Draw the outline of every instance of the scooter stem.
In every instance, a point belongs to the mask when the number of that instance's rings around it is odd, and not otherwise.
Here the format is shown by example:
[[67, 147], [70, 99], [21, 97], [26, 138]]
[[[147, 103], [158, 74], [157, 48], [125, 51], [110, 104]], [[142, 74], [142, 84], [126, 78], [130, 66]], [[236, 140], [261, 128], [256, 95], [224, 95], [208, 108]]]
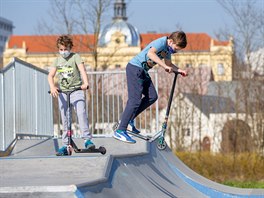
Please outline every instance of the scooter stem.
[[173, 83], [170, 94], [167, 108], [165, 118], [165, 122], [167, 122], [169, 115], [170, 111], [173, 98], [175, 88], [176, 84], [177, 77], [179, 73], [177, 72], [173, 73], [175, 74], [174, 78]]

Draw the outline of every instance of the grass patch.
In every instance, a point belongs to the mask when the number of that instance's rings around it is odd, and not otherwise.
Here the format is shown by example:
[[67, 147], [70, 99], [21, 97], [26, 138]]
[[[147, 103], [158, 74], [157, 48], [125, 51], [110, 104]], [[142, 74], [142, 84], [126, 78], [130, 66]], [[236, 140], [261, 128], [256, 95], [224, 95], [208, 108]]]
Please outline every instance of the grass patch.
[[214, 154], [207, 152], [197, 152], [193, 153], [187, 152], [175, 152], [176, 155], [190, 168], [199, 174], [215, 182], [230, 186], [242, 188], [264, 188], [264, 158], [259, 155], [255, 153], [251, 153], [229, 154], [222, 154], [220, 153]]
[[263, 188], [264, 190], [264, 182], [250, 181], [243, 182], [235, 181], [226, 181], [222, 183], [222, 184], [233, 187], [244, 188]]

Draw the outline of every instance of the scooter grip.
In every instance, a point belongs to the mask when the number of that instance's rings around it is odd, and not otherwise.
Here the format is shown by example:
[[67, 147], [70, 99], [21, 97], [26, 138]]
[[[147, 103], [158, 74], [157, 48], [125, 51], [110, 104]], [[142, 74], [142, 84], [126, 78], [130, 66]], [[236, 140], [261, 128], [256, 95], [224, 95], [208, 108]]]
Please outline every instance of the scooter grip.
[[[62, 91], [58, 89], [59, 90], [57, 90], [60, 94]], [[52, 91], [48, 91], [49, 95], [51, 92]]]
[[178, 72], [178, 73], [184, 77], [188, 76], [188, 73]]

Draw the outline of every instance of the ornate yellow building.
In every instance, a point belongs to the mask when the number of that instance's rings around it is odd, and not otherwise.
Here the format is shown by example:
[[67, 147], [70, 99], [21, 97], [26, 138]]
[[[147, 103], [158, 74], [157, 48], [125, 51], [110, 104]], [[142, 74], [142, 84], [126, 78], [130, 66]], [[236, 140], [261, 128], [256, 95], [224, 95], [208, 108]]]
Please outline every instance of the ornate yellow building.
[[[163, 36], [169, 36], [170, 33], [149, 33], [139, 34], [136, 28], [127, 22], [126, 9], [124, 1], [116, 1], [114, 7], [114, 15], [112, 23], [106, 26], [100, 35], [97, 51], [98, 53], [97, 60], [95, 63], [94, 52], [95, 46], [94, 39], [95, 41], [94, 35], [72, 35], [74, 44], [73, 51], [79, 53], [83, 58], [88, 68], [89, 69], [93, 70], [96, 64], [97, 70], [121, 68], [125, 68], [126, 64], [150, 42], [153, 40]], [[187, 33], [188, 44], [186, 48], [172, 57], [172, 62], [176, 64], [181, 68], [185, 68], [210, 67], [212, 72], [212, 79], [216, 81], [232, 81], [233, 76], [232, 67], [234, 51], [232, 38], [228, 41], [219, 41], [215, 40], [205, 33]], [[58, 50], [56, 47], [56, 40], [59, 35], [40, 35], [18, 36], [12, 35], [8, 41], [3, 56], [3, 63], [5, 67], [12, 59], [12, 57], [16, 57], [44, 69], [48, 69], [54, 59], [58, 54]]]

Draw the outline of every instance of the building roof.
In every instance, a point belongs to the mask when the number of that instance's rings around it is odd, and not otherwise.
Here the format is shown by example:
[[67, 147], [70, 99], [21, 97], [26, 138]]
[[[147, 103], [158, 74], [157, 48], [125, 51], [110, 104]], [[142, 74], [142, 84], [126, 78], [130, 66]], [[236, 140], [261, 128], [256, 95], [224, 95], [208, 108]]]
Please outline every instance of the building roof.
[[[210, 50], [211, 40], [212, 39], [208, 34], [204, 33], [186, 33], [188, 43], [186, 47], [183, 51], [208, 51]], [[141, 38], [141, 48], [143, 49], [147, 44], [156, 39], [164, 36], [168, 36], [172, 33], [147, 33], [143, 34], [140, 34]], [[220, 46], [227, 46], [229, 42], [227, 41], [215, 41], [214, 39], [214, 44]]]
[[139, 46], [140, 41], [140, 37], [137, 28], [127, 22], [126, 9], [126, 3], [122, 0], [116, 0], [114, 4], [114, 15], [112, 23], [106, 25], [102, 32], [100, 33], [99, 44], [101, 46], [105, 46], [111, 41], [111, 37], [114, 33], [119, 32], [121, 32], [125, 37], [125, 42], [130, 46]]
[[235, 113], [236, 111], [234, 102], [231, 99], [231, 98], [216, 96], [201, 95], [195, 94], [184, 93], [183, 95], [189, 99], [196, 107], [208, 117], [211, 113], [215, 114], [222, 113]]
[[[246, 108], [249, 111], [253, 112], [257, 112], [262, 111], [262, 110], [264, 106], [264, 100], [262, 96], [264, 95], [264, 90], [263, 83], [262, 81], [250, 80], [246, 80], [248, 81], [243, 80], [243, 81], [218, 82], [212, 82], [214, 81], [209, 82], [206, 95], [214, 96], [218, 96], [227, 97], [231, 99], [235, 103], [237, 107], [237, 111], [242, 112], [246, 112]], [[248, 105], [248, 107], [245, 106]]]
[[104, 46], [108, 44], [111, 40], [111, 36], [116, 32], [121, 32], [124, 36], [125, 34], [125, 42], [130, 46], [138, 46], [140, 42], [140, 37], [138, 31], [135, 27], [124, 20], [116, 20], [109, 24], [107, 25], [100, 36], [99, 43], [100, 46]]
[[[9, 39], [8, 44], [8, 48], [23, 48], [24, 44], [28, 53], [53, 53], [57, 52], [56, 41], [59, 35], [12, 35]], [[208, 34], [204, 33], [187, 33], [188, 46], [182, 51], [200, 51], [198, 52], [206, 51], [210, 51], [211, 39], [212, 39]], [[92, 51], [94, 44], [94, 34], [89, 34], [87, 35], [73, 35], [74, 51], [81, 53], [88, 53]], [[140, 35], [140, 44], [141, 50], [150, 42], [160, 37], [165, 36], [169, 36], [171, 33], [145, 33]], [[228, 41], [216, 41], [215, 44], [222, 46], [228, 45]]]
[[[28, 53], [57, 53], [58, 49], [57, 51], [56, 41], [59, 36], [60, 35], [27, 35], [23, 36], [17, 35], [11, 35], [9, 39], [8, 44], [8, 48], [24, 48], [24, 44], [27, 52]], [[74, 35], [72, 36], [74, 45], [73, 47], [75, 51], [82, 52], [90, 52], [94, 44], [94, 36], [92, 35]]]

